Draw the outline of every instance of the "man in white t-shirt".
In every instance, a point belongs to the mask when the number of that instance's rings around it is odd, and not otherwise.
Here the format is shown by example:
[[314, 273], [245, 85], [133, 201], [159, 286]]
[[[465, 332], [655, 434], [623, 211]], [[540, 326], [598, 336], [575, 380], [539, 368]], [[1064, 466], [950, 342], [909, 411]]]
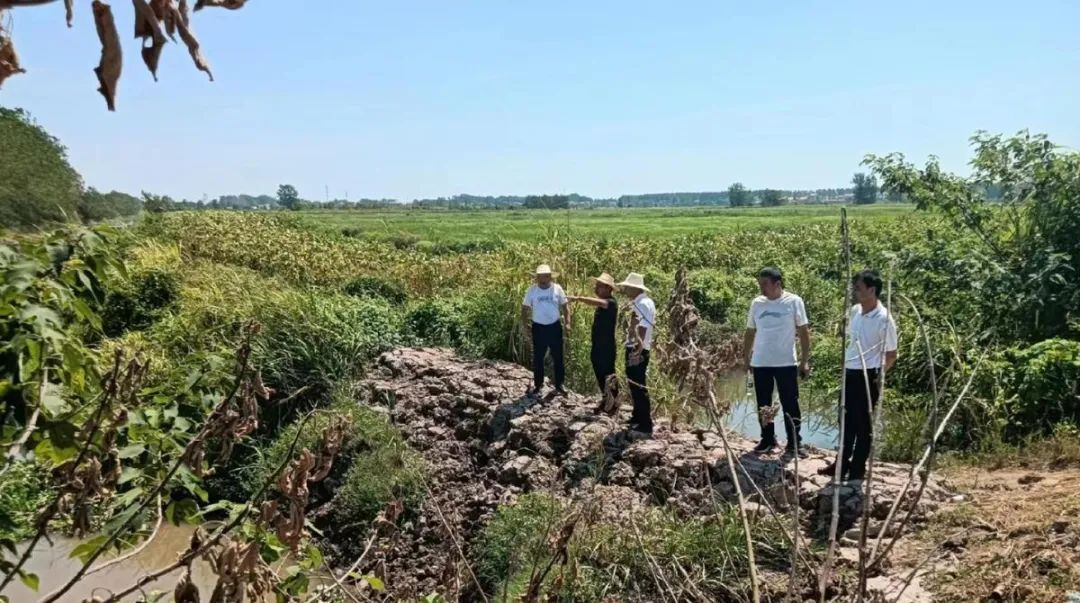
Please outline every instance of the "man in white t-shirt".
[[643, 275], [631, 272], [619, 286], [623, 293], [631, 299], [631, 311], [625, 346], [626, 377], [633, 404], [633, 408], [630, 420], [630, 430], [646, 435], [652, 435], [653, 425], [651, 415], [651, 402], [647, 385], [647, 374], [656, 321], [656, 307], [654, 302], [649, 296], [649, 289], [645, 286]]
[[[784, 290], [782, 272], [776, 267], [766, 267], [758, 273], [758, 282], [761, 295], [753, 300], [750, 307], [744, 339], [744, 367], [753, 374], [754, 387], [759, 410], [771, 405], [774, 385], [779, 396], [787, 438], [785, 456], [799, 455], [803, 459], [807, 453], [801, 443], [800, 432], [801, 418], [798, 379], [809, 375], [810, 338], [808, 317], [802, 297]], [[774, 420], [762, 421], [761, 440], [753, 450], [757, 453], [767, 453], [777, 445]], [[798, 340], [800, 353], [796, 355], [796, 340]]]
[[549, 349], [554, 367], [554, 381], [556, 392], [562, 396], [566, 393], [563, 385], [565, 377], [564, 350], [564, 330], [569, 327], [568, 299], [562, 287], [553, 281], [553, 274], [549, 265], [541, 264], [535, 271], [535, 284], [531, 285], [526, 292], [523, 300], [521, 317], [526, 337], [531, 339], [533, 350], [533, 385], [527, 393], [538, 396], [543, 387], [544, 377], [544, 361]]
[[878, 299], [884, 285], [877, 271], [863, 270], [853, 277], [853, 291], [856, 303], [851, 309], [847, 347], [845, 353], [844, 416], [844, 435], [840, 454], [842, 480], [863, 480], [871, 448], [873, 423], [872, 410], [879, 398], [882, 369], [888, 371], [896, 361], [898, 337], [895, 323], [890, 312]]

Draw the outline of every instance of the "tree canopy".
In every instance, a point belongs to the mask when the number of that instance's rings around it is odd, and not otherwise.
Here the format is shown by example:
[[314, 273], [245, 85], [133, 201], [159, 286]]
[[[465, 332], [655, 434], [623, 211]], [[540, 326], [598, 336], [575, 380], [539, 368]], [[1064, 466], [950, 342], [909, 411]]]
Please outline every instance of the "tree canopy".
[[0, 107], [0, 166], [4, 167], [0, 175], [0, 227], [25, 228], [50, 223], [74, 221], [78, 219], [83, 184], [81, 178], [68, 161], [65, 147], [41, 127], [23, 110]]
[[873, 174], [869, 175], [860, 172], [855, 174], [852, 182], [854, 186], [854, 202], [857, 204], [874, 204], [877, 200], [879, 188], [877, 178]]

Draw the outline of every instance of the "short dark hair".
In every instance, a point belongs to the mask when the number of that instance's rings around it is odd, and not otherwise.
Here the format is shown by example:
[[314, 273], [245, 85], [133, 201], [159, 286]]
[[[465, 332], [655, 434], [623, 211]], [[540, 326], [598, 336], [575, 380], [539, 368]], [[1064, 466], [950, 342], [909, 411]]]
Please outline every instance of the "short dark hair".
[[783, 281], [783, 274], [779, 268], [772, 266], [768, 266], [760, 270], [758, 274], [758, 278], [767, 278], [775, 283]]
[[866, 269], [855, 274], [852, 280], [853, 284], [856, 283], [861, 282], [868, 288], [872, 288], [875, 292], [875, 296], [880, 297], [883, 287], [883, 281], [880, 275], [876, 270]]

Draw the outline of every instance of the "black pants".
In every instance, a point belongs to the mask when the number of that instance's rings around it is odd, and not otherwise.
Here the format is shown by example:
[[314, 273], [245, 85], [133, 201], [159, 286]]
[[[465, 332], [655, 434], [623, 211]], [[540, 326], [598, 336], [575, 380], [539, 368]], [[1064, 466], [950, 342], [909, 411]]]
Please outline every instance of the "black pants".
[[[801, 442], [800, 430], [801, 414], [799, 403], [798, 370], [796, 366], [785, 366], [783, 367], [753, 367], [754, 386], [758, 408], [771, 405], [774, 384], [781, 404], [788, 447], [793, 447]], [[762, 440], [776, 443], [775, 422], [771, 422], [767, 425], [762, 425]]]
[[651, 414], [651, 404], [646, 379], [649, 360], [649, 350], [641, 351], [641, 358], [639, 363], [633, 366], [630, 365], [630, 359], [633, 353], [633, 349], [627, 348], [626, 353], [626, 375], [630, 392], [633, 402], [633, 409], [630, 421], [630, 428], [647, 433], [651, 433], [653, 429]]
[[871, 405], [876, 406], [879, 395], [879, 369], [867, 369], [865, 378], [861, 369], [846, 369], [845, 377], [844, 436], [841, 449], [841, 475], [843, 479], [864, 479], [867, 461], [870, 456], [873, 424], [872, 410], [867, 401], [867, 380], [869, 384]]
[[545, 370], [544, 363], [546, 354], [550, 350], [554, 367], [554, 379], [556, 388], [562, 388], [564, 381], [565, 373], [563, 339], [563, 333], [561, 322], [557, 322], [547, 325], [532, 323], [533, 355], [533, 364], [534, 386], [538, 391], [543, 387]]
[[[606, 391], [608, 377], [615, 374], [615, 370], [616, 356], [614, 348], [610, 349], [599, 349], [594, 346], [591, 353], [591, 362], [601, 395], [603, 396]], [[617, 396], [617, 384], [612, 394]]]

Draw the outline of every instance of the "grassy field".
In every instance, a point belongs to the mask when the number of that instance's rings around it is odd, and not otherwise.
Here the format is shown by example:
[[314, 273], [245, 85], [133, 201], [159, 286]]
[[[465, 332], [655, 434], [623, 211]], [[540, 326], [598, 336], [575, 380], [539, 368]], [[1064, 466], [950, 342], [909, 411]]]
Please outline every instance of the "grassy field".
[[[837, 224], [840, 210], [838, 205], [794, 206], [774, 208], [648, 208], [548, 210], [487, 210], [465, 211], [413, 210], [319, 210], [298, 212], [305, 222], [322, 228], [348, 232], [352, 235], [380, 239], [409, 236], [435, 242], [454, 242], [498, 239], [528, 241], [544, 238], [553, 230], [589, 237], [617, 236], [646, 237], [669, 237], [699, 233], [718, 234], [749, 230], [781, 229], [812, 224]], [[886, 220], [900, 219], [914, 211], [912, 205], [884, 204], [866, 207], [849, 207], [849, 216], [856, 221], [863, 219]]]

